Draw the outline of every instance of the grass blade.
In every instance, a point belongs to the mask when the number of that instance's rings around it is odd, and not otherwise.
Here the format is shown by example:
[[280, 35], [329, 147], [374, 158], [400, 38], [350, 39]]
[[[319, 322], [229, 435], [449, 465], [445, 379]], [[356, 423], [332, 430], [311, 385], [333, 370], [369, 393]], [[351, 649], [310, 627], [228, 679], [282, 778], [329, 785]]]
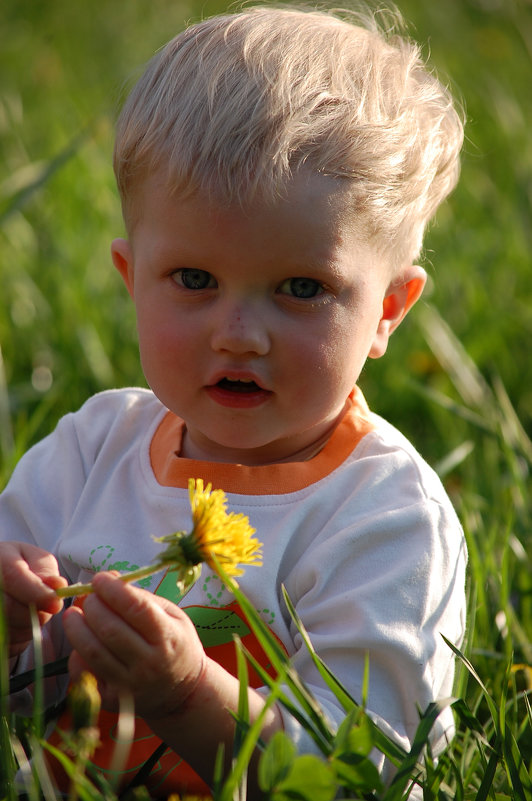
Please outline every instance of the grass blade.
[[407, 787], [411, 782], [413, 776], [421, 773], [420, 759], [423, 751], [429, 743], [429, 736], [436, 720], [440, 714], [455, 699], [444, 699], [430, 704], [421, 717], [410, 751], [404, 759], [384, 796], [382, 801], [400, 801]]
[[12, 214], [24, 207], [31, 197], [47, 183], [54, 174], [64, 166], [77, 152], [88, 135], [88, 129], [74, 136], [67, 146], [45, 164], [34, 179], [28, 184], [18, 191], [10, 198], [5, 207], [0, 213], [0, 225], [4, 223]]
[[[346, 712], [350, 712], [351, 710], [360, 706], [347, 691], [315, 651], [308, 634], [291, 601], [283, 586], [283, 597], [292, 618], [320, 674], [329, 688], [334, 694]], [[407, 756], [407, 752], [393, 740], [386, 735], [370, 718], [370, 723], [372, 727], [376, 747], [396, 765], [401, 763]], [[365, 670], [364, 687], [369, 672]], [[363, 694], [368, 691], [363, 689]]]
[[263, 649], [267, 655], [276, 673], [284, 677], [292, 692], [304, 711], [310, 716], [324, 743], [333, 738], [326, 725], [321, 710], [315, 699], [291, 665], [285, 652], [271, 635], [269, 630], [245, 595], [240, 591], [238, 587], [222, 569], [218, 567], [221, 579], [234, 595], [245, 614], [248, 622]]

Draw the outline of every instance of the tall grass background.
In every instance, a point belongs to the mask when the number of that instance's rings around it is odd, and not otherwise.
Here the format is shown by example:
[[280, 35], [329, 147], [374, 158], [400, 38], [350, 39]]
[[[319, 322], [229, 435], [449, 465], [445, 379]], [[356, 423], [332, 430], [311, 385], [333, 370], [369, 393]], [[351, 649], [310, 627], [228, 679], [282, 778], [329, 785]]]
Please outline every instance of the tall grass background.
[[[467, 798], [520, 798], [519, 775], [530, 774], [532, 763], [531, 717], [527, 697], [532, 685], [532, 521], [531, 517], [532, 405], [532, 9], [531, 0], [405, 0], [399, 4], [414, 37], [465, 106], [468, 123], [460, 184], [427, 233], [423, 263], [431, 276], [425, 296], [393, 338], [386, 357], [367, 365], [360, 382], [373, 408], [399, 427], [440, 473], [463, 521], [470, 551], [468, 636], [464, 649], [485, 689], [462, 662], [455, 690], [475, 719], [478, 731], [459, 705], [459, 730], [449, 769]], [[56, 0], [2, 0], [0, 16], [0, 487], [5, 483], [22, 452], [53, 428], [58, 418], [103, 388], [144, 383], [138, 360], [134, 315], [130, 300], [109, 260], [109, 242], [124, 232], [111, 166], [114, 119], [124, 93], [151, 54], [187, 22], [225, 10], [226, 3], [159, 0], [95, 0], [85, 3]], [[516, 773], [512, 769], [512, 754], [518, 754]]]

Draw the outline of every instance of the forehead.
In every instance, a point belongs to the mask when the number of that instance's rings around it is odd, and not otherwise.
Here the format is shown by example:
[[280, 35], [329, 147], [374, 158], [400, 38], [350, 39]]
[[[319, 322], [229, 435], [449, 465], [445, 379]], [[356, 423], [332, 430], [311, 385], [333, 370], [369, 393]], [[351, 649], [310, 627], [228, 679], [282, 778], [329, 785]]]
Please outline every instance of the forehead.
[[172, 264], [178, 259], [190, 266], [211, 271], [213, 264], [239, 265], [245, 272], [253, 263], [255, 275], [285, 272], [295, 275], [308, 275], [314, 272], [333, 275], [369, 276], [368, 271], [389, 281], [393, 275], [391, 259], [384, 256], [369, 239], [363, 217], [357, 211], [357, 200], [349, 181], [302, 170], [281, 187], [277, 199], [267, 201], [256, 197], [241, 204], [224, 202], [223, 198], [203, 192], [173, 193], [164, 173], [153, 173], [136, 186], [134, 201], [134, 224], [128, 230], [135, 258]]
[[349, 185], [341, 180], [327, 176], [307, 173], [297, 175], [283, 187], [276, 200], [267, 202], [258, 198], [242, 205], [224, 203], [222, 198], [197, 192], [186, 195], [172, 193], [164, 176], [153, 174], [137, 189], [136, 206], [137, 219], [130, 238], [135, 261], [142, 270], [142, 265], [174, 270], [184, 266], [205, 270], [219, 276], [225, 269], [247, 281], [255, 281], [259, 278], [275, 281], [295, 276], [311, 277], [326, 284], [330, 281], [389, 282], [391, 276], [390, 261], [382, 257], [364, 235], [364, 227], [357, 218]]
[[139, 227], [145, 229], [147, 224], [161, 222], [173, 212], [177, 214], [200, 208], [213, 219], [222, 218], [228, 214], [238, 216], [244, 226], [247, 220], [251, 226], [258, 221], [280, 222], [288, 216], [302, 228], [328, 228], [331, 234], [341, 231], [365, 242], [364, 226], [357, 211], [356, 199], [351, 183], [344, 179], [318, 174], [304, 168], [280, 185], [275, 199], [263, 198], [259, 195], [237, 201], [229, 201], [218, 192], [198, 191], [191, 187], [184, 191], [175, 191], [170, 180], [161, 169], [139, 179], [130, 195], [125, 214], [128, 231], [132, 238]]

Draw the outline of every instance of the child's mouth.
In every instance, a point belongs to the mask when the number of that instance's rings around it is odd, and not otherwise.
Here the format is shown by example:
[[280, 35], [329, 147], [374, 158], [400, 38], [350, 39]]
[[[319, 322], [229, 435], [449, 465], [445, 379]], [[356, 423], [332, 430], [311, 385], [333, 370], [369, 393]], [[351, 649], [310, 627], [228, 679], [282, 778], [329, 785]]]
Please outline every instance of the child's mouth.
[[270, 399], [273, 394], [271, 391], [267, 390], [262, 387], [252, 379], [232, 379], [224, 376], [220, 380], [206, 388], [207, 393], [213, 401], [220, 405], [234, 409], [252, 409], [261, 406]]
[[241, 394], [252, 393], [262, 390], [254, 380], [234, 380], [227, 378], [223, 378], [215, 385], [224, 390]]

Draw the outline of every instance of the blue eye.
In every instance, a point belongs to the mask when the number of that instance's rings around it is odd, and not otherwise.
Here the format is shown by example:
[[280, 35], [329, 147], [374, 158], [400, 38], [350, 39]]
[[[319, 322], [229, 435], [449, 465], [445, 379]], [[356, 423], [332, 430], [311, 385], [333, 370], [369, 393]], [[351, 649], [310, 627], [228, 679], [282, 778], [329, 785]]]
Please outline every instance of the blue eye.
[[216, 286], [215, 280], [209, 272], [200, 269], [184, 268], [177, 271], [174, 275], [174, 279], [184, 287], [191, 290], [200, 290]]
[[307, 299], [315, 297], [323, 292], [323, 286], [316, 280], [304, 277], [296, 277], [288, 279], [282, 283], [279, 289], [283, 294], [288, 294], [300, 299]]

